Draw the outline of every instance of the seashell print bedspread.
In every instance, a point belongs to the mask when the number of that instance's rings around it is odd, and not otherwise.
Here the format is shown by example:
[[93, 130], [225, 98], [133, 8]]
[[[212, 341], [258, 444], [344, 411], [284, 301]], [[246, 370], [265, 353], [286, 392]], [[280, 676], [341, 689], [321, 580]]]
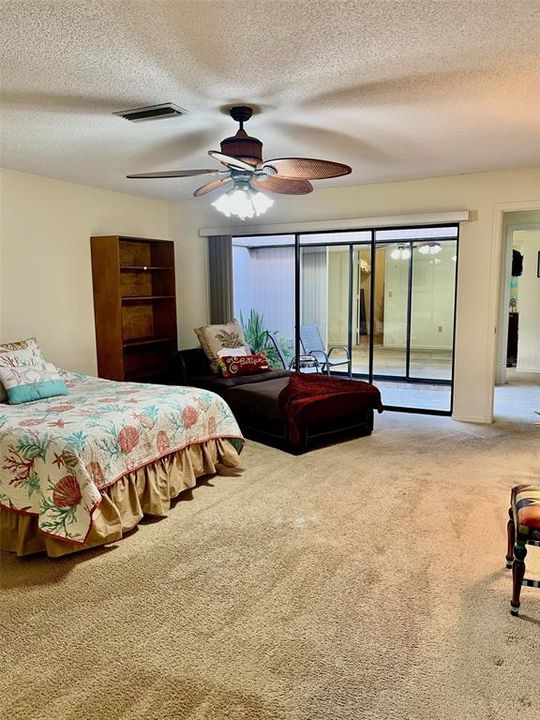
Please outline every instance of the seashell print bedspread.
[[63, 372], [63, 377], [69, 389], [69, 395], [17, 405], [0, 404], [0, 505], [20, 512], [39, 515], [38, 523], [41, 531], [56, 538], [79, 544], [83, 544], [91, 526], [92, 513], [101, 501], [100, 489], [113, 483], [125, 474], [178, 450], [216, 438], [230, 438], [238, 450], [243, 443], [241, 432], [229, 407], [219, 396], [211, 392], [194, 388], [108, 381], [76, 373]]

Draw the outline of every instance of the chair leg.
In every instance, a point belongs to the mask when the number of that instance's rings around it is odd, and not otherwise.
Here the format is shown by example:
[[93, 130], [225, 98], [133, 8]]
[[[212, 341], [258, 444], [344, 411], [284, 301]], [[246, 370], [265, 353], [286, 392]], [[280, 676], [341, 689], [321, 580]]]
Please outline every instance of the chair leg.
[[525, 573], [525, 563], [524, 561], [527, 554], [526, 544], [526, 540], [518, 537], [514, 547], [514, 559], [512, 567], [513, 583], [513, 590], [510, 613], [515, 616], [517, 616], [520, 605], [520, 597], [522, 584]]
[[511, 568], [514, 558], [515, 531], [515, 527], [512, 508], [509, 508], [508, 515], [509, 513], [509, 519], [507, 525], [507, 543], [506, 566], [507, 568]]

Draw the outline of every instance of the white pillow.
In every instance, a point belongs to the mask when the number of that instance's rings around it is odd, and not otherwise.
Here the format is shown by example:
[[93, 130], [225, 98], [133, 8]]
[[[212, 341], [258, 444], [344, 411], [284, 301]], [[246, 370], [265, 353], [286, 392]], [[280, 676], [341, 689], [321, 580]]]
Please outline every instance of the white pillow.
[[[0, 344], [0, 363], [4, 365], [16, 364], [37, 365], [42, 364], [45, 360], [36, 339], [32, 337], [27, 339], [11, 343]], [[7, 394], [1, 380], [0, 383], [0, 403], [8, 402]]]
[[31, 402], [36, 400], [68, 394], [68, 389], [54, 364], [43, 361], [39, 363], [26, 363], [22, 362], [16, 363], [14, 361], [3, 364], [3, 360], [8, 360], [5, 356], [0, 356], [0, 379], [6, 391], [10, 405]]
[[242, 347], [230, 348], [222, 348], [216, 352], [219, 358], [228, 356], [235, 357], [245, 356], [251, 354], [249, 348], [246, 346]]

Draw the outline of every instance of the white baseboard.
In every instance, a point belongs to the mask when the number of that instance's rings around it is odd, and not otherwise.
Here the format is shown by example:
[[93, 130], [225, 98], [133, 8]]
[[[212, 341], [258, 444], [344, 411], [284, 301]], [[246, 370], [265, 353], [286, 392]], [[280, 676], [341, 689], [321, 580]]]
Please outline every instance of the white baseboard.
[[475, 423], [484, 424], [492, 424], [493, 420], [485, 416], [462, 416], [453, 414], [452, 417], [453, 420], [461, 422]]

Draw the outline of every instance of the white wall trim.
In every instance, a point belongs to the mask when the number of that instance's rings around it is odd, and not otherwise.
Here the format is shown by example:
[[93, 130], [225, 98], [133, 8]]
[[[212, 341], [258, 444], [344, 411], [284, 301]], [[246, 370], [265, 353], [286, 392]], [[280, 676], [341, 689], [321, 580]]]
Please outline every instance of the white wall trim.
[[323, 220], [251, 225], [232, 225], [199, 229], [199, 237], [207, 237], [217, 235], [252, 235], [269, 234], [274, 235], [306, 232], [313, 231], [355, 230], [364, 228], [427, 225], [432, 225], [457, 222], [466, 222], [471, 220], [471, 210], [456, 210], [455, 211], [399, 215], [345, 218]]
[[485, 424], [489, 424], [493, 422], [493, 417], [483, 416], [462, 416], [452, 415], [452, 420], [459, 422], [474, 423]]

